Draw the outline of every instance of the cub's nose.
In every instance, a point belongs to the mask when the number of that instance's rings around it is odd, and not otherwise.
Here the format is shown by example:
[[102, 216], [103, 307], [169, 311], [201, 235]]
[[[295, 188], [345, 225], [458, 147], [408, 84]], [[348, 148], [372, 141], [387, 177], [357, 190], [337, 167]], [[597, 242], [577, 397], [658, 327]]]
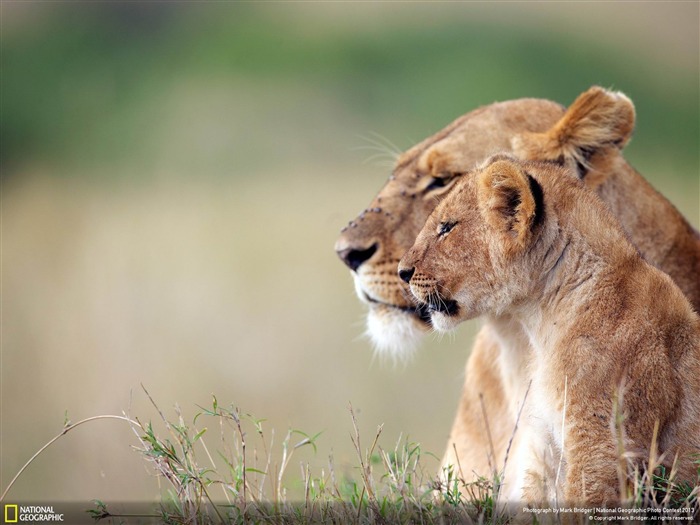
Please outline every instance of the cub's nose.
[[413, 268], [400, 268], [398, 271], [399, 276], [404, 282], [409, 283], [415, 271], [415, 267], [411, 267]]
[[350, 247], [336, 250], [339, 257], [352, 271], [356, 271], [361, 265], [372, 257], [378, 248], [378, 243], [376, 243], [365, 249]]

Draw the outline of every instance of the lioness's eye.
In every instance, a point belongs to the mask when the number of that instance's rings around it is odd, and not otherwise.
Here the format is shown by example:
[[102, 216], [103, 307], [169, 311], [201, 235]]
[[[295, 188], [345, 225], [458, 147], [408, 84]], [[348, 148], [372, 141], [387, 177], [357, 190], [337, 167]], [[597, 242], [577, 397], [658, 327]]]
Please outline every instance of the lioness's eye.
[[448, 222], [441, 222], [438, 229], [438, 236], [441, 236], [446, 234], [452, 230], [455, 226], [458, 223], [455, 221], [452, 221]]
[[437, 189], [442, 188], [449, 184], [455, 177], [455, 175], [448, 175], [441, 177], [433, 177], [429, 184], [426, 186], [425, 191], [431, 191]]

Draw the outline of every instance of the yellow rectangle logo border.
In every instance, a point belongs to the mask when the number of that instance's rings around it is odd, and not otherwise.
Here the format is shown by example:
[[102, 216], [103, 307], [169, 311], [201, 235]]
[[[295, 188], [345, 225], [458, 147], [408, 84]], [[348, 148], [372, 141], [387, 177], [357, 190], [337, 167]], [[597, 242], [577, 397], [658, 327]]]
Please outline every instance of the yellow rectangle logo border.
[[[5, 523], [17, 523], [18, 521], [18, 505], [16, 504], [5, 504], [4, 509], [4, 519]], [[8, 510], [10, 509], [14, 509], [14, 518], [10, 519]]]

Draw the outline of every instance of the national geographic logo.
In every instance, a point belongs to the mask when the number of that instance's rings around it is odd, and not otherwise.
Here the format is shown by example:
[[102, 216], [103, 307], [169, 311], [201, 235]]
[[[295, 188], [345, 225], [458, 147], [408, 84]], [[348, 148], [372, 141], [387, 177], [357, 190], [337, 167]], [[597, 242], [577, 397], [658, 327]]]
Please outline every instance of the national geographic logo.
[[64, 522], [64, 514], [55, 512], [53, 506], [20, 506], [16, 504], [6, 504], [4, 508], [4, 523], [27, 523], [50, 522]]
[[6, 504], [4, 508], [4, 523], [18, 523], [18, 505], [10, 505]]

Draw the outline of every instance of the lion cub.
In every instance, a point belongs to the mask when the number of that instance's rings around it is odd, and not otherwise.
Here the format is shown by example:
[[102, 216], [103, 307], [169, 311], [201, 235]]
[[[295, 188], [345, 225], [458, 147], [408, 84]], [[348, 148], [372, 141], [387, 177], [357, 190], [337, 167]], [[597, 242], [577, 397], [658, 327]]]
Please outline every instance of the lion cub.
[[606, 206], [568, 170], [553, 163], [518, 161], [502, 154], [491, 158], [470, 177], [463, 177], [432, 213], [414, 244], [399, 263], [399, 276], [410, 284], [412, 294], [430, 309], [433, 327], [447, 331], [462, 321], [479, 316], [511, 316], [522, 325], [533, 349], [527, 372], [532, 381], [527, 439], [533, 452], [519, 468], [525, 499], [533, 501], [537, 457], [546, 455], [542, 447], [553, 446], [559, 469], [561, 490], [567, 503], [612, 504], [620, 501], [624, 477], [620, 475], [623, 454], [636, 458], [635, 463], [659, 457], [668, 467], [675, 462], [679, 480], [696, 481], [698, 467], [693, 461], [700, 452], [700, 320], [681, 291], [667, 275], [644, 262]]

